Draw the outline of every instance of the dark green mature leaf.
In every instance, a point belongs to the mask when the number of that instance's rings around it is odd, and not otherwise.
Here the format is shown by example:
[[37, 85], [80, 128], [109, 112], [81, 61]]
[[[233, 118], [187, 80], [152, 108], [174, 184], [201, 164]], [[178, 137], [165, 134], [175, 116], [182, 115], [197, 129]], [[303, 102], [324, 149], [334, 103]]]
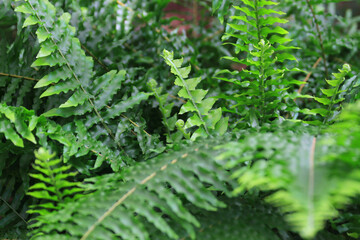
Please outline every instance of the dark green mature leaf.
[[[175, 193], [183, 195], [185, 199], [197, 207], [212, 211], [225, 206], [222, 202], [218, 201], [211, 191], [207, 188], [208, 184], [213, 185], [216, 190], [229, 194], [226, 183], [230, 183], [228, 172], [223, 169], [213, 157], [215, 153], [213, 147], [217, 142], [203, 142], [190, 146], [183, 146], [181, 151], [165, 154], [129, 169], [121, 176], [117, 174], [106, 175], [87, 180], [89, 189], [95, 192], [79, 200], [62, 205], [61, 210], [46, 215], [41, 219], [44, 226], [38, 230], [44, 234], [43, 239], [56, 239], [61, 236], [71, 239], [90, 239], [111, 238], [117, 236], [121, 236], [126, 239], [151, 239], [143, 224], [151, 224], [172, 239], [178, 238], [178, 234], [169, 226], [164, 215], [179, 223], [191, 236], [196, 236], [192, 225], [199, 226], [198, 220], [185, 208], [184, 202]], [[66, 229], [66, 233], [58, 232]], [[119, 182], [121, 178], [125, 182]]]

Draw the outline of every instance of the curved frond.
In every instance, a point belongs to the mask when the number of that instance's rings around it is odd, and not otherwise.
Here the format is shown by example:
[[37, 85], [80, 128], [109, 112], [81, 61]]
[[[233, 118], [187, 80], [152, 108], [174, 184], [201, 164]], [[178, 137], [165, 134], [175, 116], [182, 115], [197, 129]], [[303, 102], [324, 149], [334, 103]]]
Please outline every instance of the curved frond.
[[[324, 227], [325, 221], [338, 215], [337, 209], [350, 202], [351, 197], [360, 193], [359, 185], [360, 181], [360, 171], [344, 161], [336, 163], [327, 161], [328, 157], [333, 155], [337, 156], [338, 148], [332, 149], [324, 146], [322, 141], [329, 136], [317, 137], [306, 134], [295, 135], [291, 132], [261, 133], [248, 135], [242, 140], [224, 145], [228, 151], [219, 157], [225, 160], [230, 156], [236, 156], [237, 160], [226, 161], [227, 166], [231, 168], [243, 165], [232, 176], [238, 180], [239, 185], [234, 192], [238, 194], [248, 189], [256, 188], [267, 191], [271, 191], [266, 200], [282, 209], [286, 218], [296, 231], [306, 238], [311, 238]], [[346, 145], [347, 151], [351, 151], [351, 145]]]
[[151, 239], [145, 227], [149, 224], [161, 231], [173, 240], [180, 236], [167, 224], [167, 218], [179, 223], [193, 238], [195, 234], [194, 226], [199, 226], [199, 222], [186, 207], [185, 203], [188, 202], [200, 208], [213, 211], [220, 207], [225, 207], [208, 187], [212, 185], [215, 190], [230, 194], [226, 183], [229, 183], [228, 173], [216, 162], [212, 156], [214, 150], [211, 150], [214, 143], [203, 143], [190, 147], [184, 147], [181, 151], [165, 154], [129, 169], [124, 174], [112, 174], [94, 178], [89, 180], [88, 190], [96, 191], [88, 196], [62, 206], [62, 209], [45, 216], [48, 225], [40, 230], [45, 234], [42, 239], [53, 239], [58, 237], [61, 231], [61, 236], [70, 239], [110, 239], [116, 236], [126, 239]]

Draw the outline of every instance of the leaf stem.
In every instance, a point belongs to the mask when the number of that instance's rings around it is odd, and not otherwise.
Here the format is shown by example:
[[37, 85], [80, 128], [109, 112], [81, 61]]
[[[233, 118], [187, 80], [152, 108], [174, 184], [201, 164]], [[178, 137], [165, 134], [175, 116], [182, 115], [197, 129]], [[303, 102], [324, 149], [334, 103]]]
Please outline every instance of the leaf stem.
[[324, 48], [323, 41], [320, 29], [316, 15], [316, 14], [309, 0], [306, 0], [307, 3], [309, 8], [310, 8], [313, 18], [316, 28], [320, 44], [321, 48], [322, 56], [324, 64], [325, 72], [325, 76], [327, 80], [328, 78], [328, 72], [326, 56]]
[[[172, 165], [178, 162], [178, 159], [173, 159], [168, 163], [159, 168], [157, 171], [155, 171], [146, 177], [135, 186], [133, 187], [129, 190], [117, 201], [99, 218], [97, 220], [94, 224], [91, 225], [81, 238], [80, 240], [84, 240], [88, 238], [90, 235], [101, 222], [103, 222], [106, 217], [107, 217], [119, 206], [129, 197], [134, 193], [139, 186], [144, 185], [152, 179], [160, 172], [166, 170], [170, 164]], [[180, 157], [182, 158], [186, 158], [189, 154], [185, 154]]]
[[[264, 64], [263, 60], [264, 48], [266, 46], [261, 46], [260, 63], [260, 83], [260, 94], [261, 92], [260, 99], [261, 103], [260, 108], [260, 116], [259, 123], [261, 126], [264, 120], [264, 118], [263, 120], [265, 113], [264, 114], [265, 106], [265, 91], [264, 68]], [[261, 29], [258, 12], [259, 11], [258, 6], [258, 0], [255, 0], [255, 9], [256, 21], [256, 25], [258, 37], [258, 44], [259, 44], [262, 38], [261, 37]]]
[[28, 80], [35, 81], [39, 81], [39, 80], [34, 78], [23, 76], [11, 74], [4, 73], [0, 72], [0, 76], [10, 77], [14, 78], [18, 78]]
[[308, 222], [310, 226], [314, 226], [314, 220], [315, 220], [313, 216], [314, 210], [314, 188], [315, 180], [314, 163], [316, 143], [316, 137], [313, 137], [313, 139], [310, 151], [309, 158], [309, 167], [308, 186], [308, 204], [307, 204], [309, 208], [308, 209]]

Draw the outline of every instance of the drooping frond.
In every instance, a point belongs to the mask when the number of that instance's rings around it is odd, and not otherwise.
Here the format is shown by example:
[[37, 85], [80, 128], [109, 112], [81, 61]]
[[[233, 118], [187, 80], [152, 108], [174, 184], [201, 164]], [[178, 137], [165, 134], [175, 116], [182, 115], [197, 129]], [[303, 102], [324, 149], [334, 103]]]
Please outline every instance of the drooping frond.
[[212, 189], [229, 194], [228, 187], [229, 175], [213, 157], [216, 152], [213, 148], [214, 143], [206, 142], [184, 147], [181, 151], [165, 154], [133, 167], [122, 174], [109, 174], [87, 180], [88, 184], [88, 190], [95, 192], [74, 202], [63, 205], [62, 209], [44, 217], [48, 224], [40, 230], [44, 235], [41, 239], [56, 239], [60, 237], [70, 239], [110, 239], [116, 237], [121, 237], [125, 239], [152, 239], [147, 230], [147, 226], [154, 227], [166, 234], [171, 240], [180, 237], [167, 223], [167, 218], [175, 221], [193, 237], [196, 233], [192, 226], [200, 226], [198, 221], [185, 206], [186, 201], [197, 207], [212, 211], [225, 205], [217, 199], [213, 192], [208, 187], [213, 185]]
[[[346, 160], [337, 163], [328, 161], [330, 156], [337, 155], [339, 148], [335, 147], [329, 148], [323, 143], [329, 136], [320, 136], [316, 137], [308, 134], [297, 135], [292, 132], [265, 133], [249, 134], [242, 140], [222, 146], [227, 149], [227, 153], [222, 154], [220, 158], [224, 159], [227, 166], [231, 168], [241, 166], [233, 175], [240, 184], [234, 193], [241, 193], [245, 190], [256, 188], [267, 191], [271, 191], [266, 200], [282, 209], [286, 218], [296, 231], [306, 238], [314, 237], [317, 232], [324, 227], [325, 221], [338, 215], [336, 208], [340, 208], [349, 202], [351, 197], [359, 193], [360, 171], [351, 164], [347, 164]], [[225, 161], [230, 156], [236, 156], [237, 160]], [[346, 151], [353, 151], [350, 145], [346, 145]]]
[[31, 120], [32, 116], [30, 111], [26, 111], [26, 109], [22, 108], [18, 108], [6, 106], [6, 104], [0, 104], [0, 133], [3, 133], [6, 139], [10, 140], [15, 146], [24, 147], [23, 138], [28, 140], [36, 144], [36, 140], [32, 132], [34, 126]]
[[[205, 240], [216, 240], [220, 239], [233, 240], [279, 240], [281, 239], [274, 230], [281, 231], [288, 227], [286, 223], [277, 209], [260, 201], [256, 196], [247, 195], [237, 198], [220, 198], [226, 203], [227, 207], [214, 212], [202, 211], [197, 211], [197, 217], [201, 226], [196, 229], [196, 239]], [[169, 238], [166, 235], [162, 234], [158, 231], [152, 235], [152, 240], [165, 240]], [[180, 239], [187, 240], [193, 239], [183, 230]], [[173, 226], [179, 228], [174, 222]]]

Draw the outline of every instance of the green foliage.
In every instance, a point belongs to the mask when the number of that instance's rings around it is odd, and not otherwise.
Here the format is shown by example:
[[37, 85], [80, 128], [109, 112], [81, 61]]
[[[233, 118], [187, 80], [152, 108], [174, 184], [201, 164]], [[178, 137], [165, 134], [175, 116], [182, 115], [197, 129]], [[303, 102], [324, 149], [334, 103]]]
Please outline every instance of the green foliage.
[[[231, 175], [237, 179], [240, 185], [235, 190], [236, 194], [255, 188], [270, 192], [266, 200], [282, 209], [286, 218], [293, 227], [297, 231], [305, 238], [313, 238], [318, 231], [324, 227], [325, 220], [335, 217], [338, 213], [336, 208], [341, 208], [350, 202], [352, 197], [359, 194], [360, 171], [354, 165], [359, 156], [357, 148], [352, 141], [344, 143], [343, 138], [356, 140], [349, 135], [358, 135], [358, 131], [354, 130], [343, 133], [329, 130], [336, 135], [329, 139], [343, 139], [336, 143], [328, 145], [329, 135], [314, 136], [307, 134], [296, 135], [292, 132], [284, 132], [249, 134], [238, 142], [229, 143], [221, 147], [228, 150], [219, 157], [226, 160], [231, 156], [237, 157], [226, 163], [227, 167], [232, 168], [244, 165]], [[359, 117], [351, 118], [348, 111], [344, 111], [340, 116], [343, 122], [336, 123], [331, 127], [336, 129], [343, 124], [348, 124]]]
[[[32, 117], [30, 112], [23, 109], [13, 108], [9, 107], [4, 104], [0, 105], [0, 132], [4, 134], [5, 138], [13, 142], [14, 145], [20, 147], [24, 147], [24, 144], [22, 138], [24, 138], [36, 144], [35, 138], [31, 131], [34, 129], [34, 120], [28, 118]], [[25, 121], [25, 119], [28, 120], [29, 121]]]
[[[215, 190], [230, 194], [225, 183], [229, 182], [228, 174], [213, 157], [216, 151], [211, 148], [218, 143], [208, 142], [190, 146], [183, 146], [182, 150], [166, 154], [130, 168], [123, 174], [110, 174], [86, 180], [87, 184], [86, 190], [94, 192], [84, 197], [69, 203], [59, 211], [43, 216], [42, 221], [46, 222], [46, 226], [38, 230], [46, 234], [40, 239], [58, 239], [62, 238], [71, 239], [109, 239], [119, 236], [125, 239], [153, 239], [145, 230], [155, 227], [172, 239], [178, 238], [178, 234], [169, 226], [166, 219], [172, 219], [180, 225], [194, 238], [196, 233], [191, 225], [200, 226], [198, 221], [185, 207], [185, 201], [198, 207], [213, 211], [218, 207], [226, 207], [223, 203], [217, 200], [210, 190]], [[179, 193], [184, 198], [177, 198]], [[164, 220], [163, 215], [167, 216]]]
[[[167, 142], [171, 143], [173, 142], [177, 142], [183, 137], [183, 133], [180, 131], [174, 132], [176, 133], [170, 133], [175, 130], [176, 126], [177, 118], [177, 114], [171, 117], [171, 112], [173, 108], [174, 104], [175, 103], [171, 103], [167, 104], [167, 100], [169, 95], [168, 93], [162, 94], [162, 87], [157, 87], [157, 82], [153, 79], [151, 79], [148, 84], [150, 88], [153, 92], [155, 97], [159, 104], [159, 110], [161, 111], [162, 117], [162, 122], [165, 127], [167, 131]], [[189, 134], [185, 134], [186, 137]]]
[[[359, 33], [358, 29], [359, 18], [355, 16], [356, 12], [356, 0], [351, 3], [337, 3], [333, 0], [323, 1], [305, 1], [307, 0], [291, 1], [280, 1], [280, 8], [293, 20], [288, 23], [288, 27], [290, 36], [293, 40], [294, 45], [299, 47], [303, 50], [294, 52], [294, 55], [301, 60], [298, 64], [299, 68], [305, 70], [309, 74], [293, 73], [289, 73], [298, 79], [303, 79], [307, 82], [302, 91], [305, 94], [316, 96], [320, 88], [327, 88], [326, 82], [318, 79], [330, 79], [330, 73], [335, 72], [342, 67], [343, 63], [348, 63], [353, 70], [350, 74], [348, 84], [343, 90], [348, 89], [351, 93], [347, 93], [346, 100], [357, 98], [358, 94], [357, 90], [353, 91], [352, 87], [357, 84], [359, 77], [358, 63], [359, 61]], [[309, 109], [321, 107], [316, 101], [308, 102], [298, 102]], [[351, 4], [353, 6], [347, 9], [342, 7], [347, 4]], [[347, 12], [344, 14], [339, 14], [342, 12]], [[312, 13], [310, 6], [313, 9]]]
[[61, 209], [61, 205], [77, 199], [83, 195], [79, 194], [84, 190], [79, 187], [81, 183], [71, 182], [67, 178], [76, 176], [76, 172], [68, 172], [72, 165], [63, 166], [59, 166], [62, 160], [60, 159], [53, 159], [56, 154], [52, 154], [41, 147], [35, 154], [36, 158], [33, 168], [39, 172], [37, 173], [32, 173], [30, 176], [40, 181], [39, 182], [31, 186], [27, 194], [37, 199], [44, 200], [39, 204], [31, 206], [27, 213], [34, 214], [38, 214], [38, 216], [33, 219], [36, 222], [29, 226], [33, 229], [30, 233], [32, 239], [36, 239], [43, 236], [41, 229], [47, 225], [47, 221], [43, 219], [43, 217], [49, 215], [52, 211]]
[[178, 93], [179, 96], [188, 100], [181, 108], [179, 114], [190, 113], [194, 112], [194, 114], [187, 119], [186, 123], [182, 120], [178, 120], [176, 124], [179, 129], [185, 134], [183, 135], [190, 137], [185, 131], [191, 128], [198, 127], [191, 135], [191, 140], [194, 140], [199, 137], [205, 137], [214, 134], [223, 135], [227, 129], [228, 118], [222, 118], [222, 112], [221, 108], [211, 110], [217, 99], [211, 98], [204, 99], [208, 91], [200, 89], [195, 89], [201, 80], [201, 77], [187, 79], [191, 70], [191, 66], [186, 67], [182, 67], [183, 59], [174, 59], [174, 53], [164, 50], [162, 55], [165, 61], [171, 67], [171, 72], [176, 76], [175, 85], [182, 87]]
[[297, 47], [284, 45], [292, 40], [285, 37], [288, 31], [278, 25], [289, 21], [276, 16], [286, 14], [267, 7], [278, 3], [271, 1], [254, 0], [256, 1], [241, 1], [245, 7], [233, 6], [239, 13], [231, 17], [234, 21], [228, 24], [230, 28], [225, 34], [223, 39], [236, 38], [236, 43], [230, 42], [226, 43], [235, 46], [235, 53], [243, 52], [246, 55], [241, 58], [237, 56], [227, 56], [223, 58], [244, 66], [241, 71], [233, 71], [225, 70], [218, 72], [218, 75], [226, 73], [241, 77], [241, 79], [235, 78], [219, 77], [220, 80], [226, 81], [236, 85], [235, 92], [231, 95], [220, 95], [220, 97], [230, 100], [233, 103], [227, 111], [240, 115], [241, 124], [248, 124], [254, 127], [276, 119], [283, 119], [282, 115], [296, 110], [296, 107], [291, 100], [298, 96], [290, 95], [287, 90], [295, 84], [300, 84], [302, 82], [285, 78], [284, 74], [289, 71], [299, 71], [295, 69], [290, 70], [283, 66], [279, 65], [286, 60], [297, 60], [294, 56], [286, 51]]
[[[360, 236], [359, 171], [359, 69], [358, 53], [360, 38], [357, 29], [358, 18], [352, 16], [350, 12], [338, 17], [335, 0], [315, 1], [215, 0], [211, 1], [129, 0], [120, 1], [96, 0], [14, 0], [0, 1], [0, 157], [0, 234], [1, 238], [34, 239], [281, 239], [355, 239]], [[326, 75], [339, 69], [332, 80]]]
[[228, 10], [231, 3], [229, 0], [223, 0], [225, 1], [219, 0], [215, 0], [213, 1], [212, 2], [212, 9], [213, 15], [216, 11], [217, 13], [217, 15], [221, 23], [225, 22], [224, 21], [224, 18], [227, 14], [228, 16]]
[[308, 114], [319, 114], [324, 118], [323, 123], [317, 120], [309, 123], [317, 125], [327, 124], [333, 119], [340, 110], [340, 107], [334, 108], [335, 105], [340, 103], [345, 100], [345, 98], [338, 96], [342, 93], [346, 91], [339, 88], [344, 83], [346, 75], [351, 71], [349, 64], [345, 64], [342, 69], [339, 69], [339, 73], [333, 73], [335, 80], [326, 80], [326, 82], [332, 87], [328, 89], [321, 89], [321, 92], [326, 96], [322, 97], [315, 97], [314, 99], [318, 102], [325, 106], [323, 108], [319, 108], [308, 110], [303, 111]]
[[[201, 223], [201, 227], [196, 229], [197, 231], [197, 239], [207, 239], [211, 240], [222, 239], [227, 239], [232, 240], [239, 239], [243, 240], [248, 239], [271, 240], [282, 239], [270, 229], [276, 228], [280, 231], [288, 227], [281, 217], [281, 216], [277, 209], [263, 203], [254, 195], [248, 195], [240, 198], [226, 198], [222, 197], [221, 200], [227, 204], [227, 208], [222, 208], [215, 212], [209, 212], [203, 211], [199, 213], [199, 220]], [[154, 240], [167, 239], [165, 235], [159, 232], [155, 235]], [[191, 238], [184, 230], [180, 239], [190, 240]], [[267, 211], [263, 211], [266, 207]], [[261, 222], [257, 220], [261, 218]]]

